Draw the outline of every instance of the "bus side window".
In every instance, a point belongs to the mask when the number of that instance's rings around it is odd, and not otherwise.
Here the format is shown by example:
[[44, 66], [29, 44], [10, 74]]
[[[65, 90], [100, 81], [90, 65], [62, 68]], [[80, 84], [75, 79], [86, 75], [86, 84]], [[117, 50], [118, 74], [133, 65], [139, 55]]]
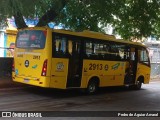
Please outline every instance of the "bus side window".
[[130, 48], [128, 47], [127, 46], [124, 50], [124, 60], [127, 60], [127, 62], [130, 58]]
[[72, 42], [72, 56], [78, 56], [80, 53], [80, 45], [81, 47], [80, 41], [75, 40], [73, 41]]
[[111, 53], [110, 57], [111, 55], [111, 60], [119, 60], [119, 52], [117, 46], [115, 44], [111, 44]]
[[105, 53], [104, 49], [104, 45], [102, 44], [97, 44], [96, 54], [98, 54], [98, 57], [97, 58], [101, 60], [102, 59], [104, 59], [104, 53]]
[[[53, 37], [53, 39], [52, 39], [52, 57], [58, 57], [58, 52], [60, 48], [60, 39], [59, 36], [55, 36], [55, 37]], [[54, 35], [53, 35], [54, 36]]]
[[96, 49], [97, 45], [97, 44], [94, 43], [90, 41], [91, 42], [86, 42], [86, 57], [89, 58], [94, 59], [98, 59], [97, 56], [98, 58], [98, 54], [96, 52], [97, 47]]
[[109, 44], [105, 44], [103, 48], [105, 52], [104, 55], [104, 59], [109, 60], [110, 60], [110, 49], [111, 49]]
[[86, 42], [85, 45], [86, 49], [85, 47], [85, 58], [89, 58], [92, 53], [92, 43], [90, 42]]
[[139, 58], [140, 56], [139, 61], [139, 62], [144, 64], [149, 65], [149, 58], [147, 50], [143, 49], [139, 51], [139, 55], [140, 53]]
[[126, 59], [130, 57], [129, 56], [128, 47], [125, 45], [121, 44], [117, 44], [116, 46], [118, 50], [117, 56], [117, 60], [123, 60], [121, 61], [126, 60], [128, 60]]
[[72, 50], [73, 52], [72, 47], [73, 45], [71, 40], [68, 40], [67, 43], [66, 47], [67, 45], [66, 50], [66, 55], [67, 57], [71, 57], [72, 55]]
[[59, 57], [63, 57], [64, 55], [62, 46], [62, 42], [61, 39], [56, 39], [56, 56]]
[[66, 37], [55, 36], [55, 40], [53, 42], [53, 47], [55, 47], [51, 49], [53, 49], [53, 56], [58, 57], [65, 57], [65, 54], [67, 50], [67, 41]]

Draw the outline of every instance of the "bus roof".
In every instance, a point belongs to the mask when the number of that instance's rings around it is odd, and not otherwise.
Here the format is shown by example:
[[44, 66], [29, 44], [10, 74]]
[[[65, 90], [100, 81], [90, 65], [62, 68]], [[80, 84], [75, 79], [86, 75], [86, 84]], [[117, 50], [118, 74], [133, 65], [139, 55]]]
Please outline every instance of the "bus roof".
[[86, 30], [85, 30], [81, 32], [76, 32], [68, 30], [60, 29], [53, 29], [53, 32], [58, 33], [71, 35], [90, 38], [98, 39], [107, 40], [120, 43], [124, 43], [129, 44], [136, 45], [144, 47], [147, 47], [141, 43], [137, 42], [126, 41], [122, 39], [115, 39], [117, 38], [113, 35], [105, 34], [97, 32]]
[[137, 42], [126, 41], [121, 39], [115, 39], [117, 38], [113, 35], [106, 34], [92, 31], [86, 30], [85, 30], [81, 32], [77, 32], [69, 30], [61, 29], [52, 29], [48, 27], [27, 27], [29, 28], [19, 29], [22, 30], [27, 29], [32, 30], [36, 29], [39, 30], [37, 29], [41, 30], [45, 30], [49, 29], [53, 31], [52, 32], [64, 34], [76, 36], [83, 37], [92, 38], [96, 39], [107, 40], [120, 43], [130, 44], [139, 46], [146, 47], [146, 46], [141, 43]]
[[53, 32], [65, 34], [71, 35], [84, 37], [91, 38], [99, 39], [108, 40], [115, 40], [116, 39], [114, 35], [110, 35], [97, 32], [86, 30], [85, 30], [81, 32], [75, 32], [70, 30], [58, 29], [53, 29]]

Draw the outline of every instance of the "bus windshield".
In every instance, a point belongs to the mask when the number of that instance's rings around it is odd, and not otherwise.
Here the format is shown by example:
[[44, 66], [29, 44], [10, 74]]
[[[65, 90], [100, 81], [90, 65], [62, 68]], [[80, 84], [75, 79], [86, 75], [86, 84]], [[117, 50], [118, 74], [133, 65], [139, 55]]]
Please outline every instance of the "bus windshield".
[[22, 30], [24, 31], [19, 31], [17, 36], [16, 47], [19, 48], [30, 48], [39, 49], [43, 49], [45, 47], [46, 35], [46, 31], [38, 30]]

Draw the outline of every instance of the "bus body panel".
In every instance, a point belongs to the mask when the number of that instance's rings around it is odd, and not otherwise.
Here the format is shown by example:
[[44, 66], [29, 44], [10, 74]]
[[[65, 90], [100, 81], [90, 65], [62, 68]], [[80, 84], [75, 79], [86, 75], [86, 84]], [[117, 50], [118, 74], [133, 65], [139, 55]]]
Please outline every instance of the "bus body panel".
[[51, 70], [52, 68], [51, 72], [51, 76], [50, 87], [55, 88], [60, 88], [65, 89], [66, 87], [67, 80], [68, 70], [68, 59], [58, 58], [52, 58], [52, 61]]
[[[46, 29], [34, 29], [33, 28], [31, 29], [32, 31], [36, 30], [40, 31], [42, 30], [42, 32], [45, 31], [47, 31], [45, 46], [43, 49], [31, 48], [17, 48], [15, 49], [14, 62], [14, 68], [15, 70], [13, 74], [14, 81], [23, 83], [38, 86], [45, 87], [49, 87], [50, 80], [50, 76], [51, 66], [50, 67], [51, 61], [51, 45], [51, 31]], [[47, 62], [47, 66], [46, 75], [44, 76], [42, 76], [42, 70], [45, 61]], [[30, 29], [25, 29], [29, 31]]]
[[[116, 86], [123, 85], [124, 83], [124, 79], [126, 66], [126, 62], [118, 61], [109, 61], [93, 60], [84, 60], [83, 65], [84, 65], [83, 68], [83, 72], [82, 76], [84, 76], [83, 80], [82, 80], [82, 88], [86, 86], [89, 80], [93, 77], [97, 76], [99, 78], [100, 82], [99, 86], [101, 87], [108, 86]], [[87, 80], [88, 81], [84, 82], [83, 81]]]
[[50, 77], [41, 77], [41, 79], [39, 80], [33, 78], [25, 77], [20, 77], [15, 75], [15, 77], [14, 75], [15, 79], [13, 79], [13, 81], [22, 83], [35, 86], [44, 87], [44, 88], [49, 87], [49, 82], [47, 81], [50, 81]]
[[[43, 61], [47, 60], [47, 58], [45, 52], [39, 51], [41, 52], [35, 52], [38, 50], [31, 51], [33, 52], [29, 51], [31, 52], [26, 52], [23, 50], [18, 50], [20, 51], [15, 53], [17, 54], [14, 54], [18, 57], [15, 58], [16, 63], [15, 61], [15, 75], [16, 75], [15, 77], [17, 81], [18, 81], [22, 80], [21, 81], [27, 84], [32, 84], [38, 86], [38, 85], [42, 86], [38, 83], [41, 82], [47, 84], [43, 81], [47, 81], [43, 79], [45, 79], [44, 77], [42, 80], [41, 74], [43, 65]], [[48, 70], [49, 72], [49, 67]]]
[[148, 84], [150, 80], [150, 71], [151, 69], [147, 66], [143, 64], [139, 63], [138, 62], [137, 73], [136, 77], [137, 75], [136, 79], [137, 81], [139, 77], [142, 76], [144, 77], [144, 84]]
[[44, 53], [44, 52], [41, 51], [39, 52], [35, 50], [25, 51], [27, 50], [20, 50], [19, 48], [19, 51], [15, 50], [17, 51], [15, 55], [16, 56], [18, 56], [15, 59], [16, 63], [15, 61], [15, 71], [17, 76], [20, 76], [25, 77], [23, 76], [34, 78], [34, 77], [38, 77], [38, 78], [40, 77], [43, 65], [43, 64], [42, 60], [43, 62], [45, 58], [46, 60], [46, 57]]

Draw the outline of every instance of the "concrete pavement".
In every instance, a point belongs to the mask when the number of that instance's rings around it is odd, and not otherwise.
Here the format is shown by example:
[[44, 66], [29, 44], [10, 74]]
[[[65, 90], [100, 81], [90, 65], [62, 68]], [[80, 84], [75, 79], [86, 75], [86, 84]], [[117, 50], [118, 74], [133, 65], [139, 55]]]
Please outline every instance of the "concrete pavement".
[[24, 84], [13, 82], [11, 76], [0, 76], [0, 89], [3, 88], [10, 88], [15, 87], [24, 86]]

